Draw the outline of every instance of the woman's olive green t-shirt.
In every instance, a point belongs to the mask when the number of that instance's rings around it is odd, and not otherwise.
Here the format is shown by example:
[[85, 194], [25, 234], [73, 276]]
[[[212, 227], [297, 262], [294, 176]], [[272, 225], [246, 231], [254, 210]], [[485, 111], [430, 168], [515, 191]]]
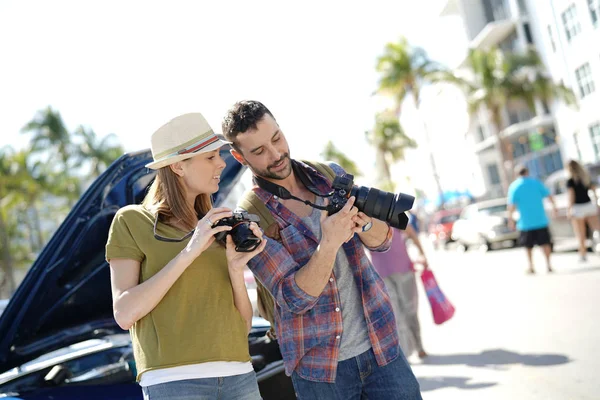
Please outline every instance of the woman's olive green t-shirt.
[[[214, 361], [250, 361], [246, 323], [235, 306], [224, 248], [214, 243], [185, 270], [158, 304], [151, 312], [136, 322], [130, 330], [138, 374], [137, 379], [146, 371], [163, 368]], [[138, 260], [141, 265], [139, 284], [148, 280], [169, 263], [186, 245], [188, 240], [178, 243], [159, 241], [153, 235], [154, 215], [141, 205], [132, 205], [119, 209], [112, 223], [106, 247], [106, 260], [119, 258]], [[163, 237], [178, 238], [184, 236], [185, 232], [158, 222], [157, 233]]]

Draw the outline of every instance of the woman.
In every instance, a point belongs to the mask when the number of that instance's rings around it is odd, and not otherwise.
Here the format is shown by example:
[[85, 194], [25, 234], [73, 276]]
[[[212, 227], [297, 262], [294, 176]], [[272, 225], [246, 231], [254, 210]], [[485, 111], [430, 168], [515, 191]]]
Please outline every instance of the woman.
[[[416, 349], [419, 358], [423, 359], [428, 355], [424, 349], [421, 336], [421, 331], [418, 316], [418, 295], [415, 268], [413, 262], [410, 258], [408, 253], [403, 231], [394, 229], [394, 235], [390, 249], [386, 252], [370, 252], [373, 265], [385, 283], [395, 314], [401, 349], [408, 359]], [[406, 228], [405, 232], [419, 250], [421, 258], [416, 262], [423, 265], [423, 269], [428, 269], [428, 263], [417, 233], [410, 223]]]
[[[154, 161], [146, 166], [158, 172], [142, 205], [131, 205], [120, 209], [113, 220], [106, 249], [106, 258], [110, 264], [114, 317], [121, 328], [130, 330], [139, 380], [146, 400], [195, 398], [210, 399], [261, 399], [248, 348], [247, 336], [251, 326], [252, 308], [245, 286], [243, 269], [249, 260], [265, 248], [265, 240], [251, 253], [236, 252], [231, 236], [227, 235], [225, 248], [215, 241], [215, 234], [232, 230], [229, 226], [212, 227], [220, 219], [232, 216], [231, 210], [224, 208], [212, 208], [210, 195], [219, 190], [219, 177], [226, 164], [219, 155], [219, 149], [224, 143], [217, 137], [201, 114], [182, 114], [158, 129], [152, 136], [152, 152]], [[262, 240], [262, 231], [252, 222], [251, 231]]]
[[[571, 160], [567, 166], [570, 177], [567, 182], [569, 202], [568, 216], [572, 219], [573, 227], [579, 242], [579, 252], [581, 261], [585, 263], [587, 254], [586, 236], [586, 223], [593, 232], [594, 243], [598, 242], [600, 225], [598, 219], [597, 201], [594, 191], [595, 187], [591, 181], [587, 172], [576, 160]], [[590, 189], [592, 193], [593, 201], [590, 198], [589, 193]]]

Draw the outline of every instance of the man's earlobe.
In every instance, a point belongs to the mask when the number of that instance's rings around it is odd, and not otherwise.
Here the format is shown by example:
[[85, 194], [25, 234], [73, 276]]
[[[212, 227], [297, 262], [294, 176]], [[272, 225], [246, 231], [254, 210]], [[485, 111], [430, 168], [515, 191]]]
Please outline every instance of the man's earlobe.
[[236, 150], [234, 149], [230, 149], [230, 152], [235, 159], [237, 161], [241, 164], [245, 166], [246, 166], [246, 163], [243, 156]]

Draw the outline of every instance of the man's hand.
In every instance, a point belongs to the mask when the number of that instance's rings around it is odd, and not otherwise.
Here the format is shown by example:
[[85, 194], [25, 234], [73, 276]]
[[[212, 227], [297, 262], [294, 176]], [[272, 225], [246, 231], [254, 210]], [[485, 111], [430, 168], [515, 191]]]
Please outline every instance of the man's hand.
[[335, 248], [339, 248], [343, 243], [348, 241], [352, 238], [354, 234], [362, 231], [362, 227], [357, 227], [354, 218], [358, 213], [358, 209], [353, 206], [355, 199], [353, 195], [346, 203], [342, 209], [333, 215], [328, 216], [326, 211], [322, 211], [321, 222], [322, 236], [321, 243], [329, 244]]
[[508, 221], [508, 226], [510, 230], [514, 230], [516, 229], [515, 222], [512, 218], [509, 218]]

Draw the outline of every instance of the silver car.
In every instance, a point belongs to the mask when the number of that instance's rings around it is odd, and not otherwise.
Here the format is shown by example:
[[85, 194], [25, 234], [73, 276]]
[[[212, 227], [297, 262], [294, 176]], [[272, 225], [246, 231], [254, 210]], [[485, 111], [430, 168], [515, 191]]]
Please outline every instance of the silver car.
[[503, 198], [484, 201], [469, 205], [463, 209], [459, 219], [454, 224], [452, 234], [452, 238], [465, 250], [471, 247], [477, 247], [482, 250], [486, 251], [507, 244], [514, 246], [517, 244], [519, 233], [508, 226], [507, 204], [507, 200]]

